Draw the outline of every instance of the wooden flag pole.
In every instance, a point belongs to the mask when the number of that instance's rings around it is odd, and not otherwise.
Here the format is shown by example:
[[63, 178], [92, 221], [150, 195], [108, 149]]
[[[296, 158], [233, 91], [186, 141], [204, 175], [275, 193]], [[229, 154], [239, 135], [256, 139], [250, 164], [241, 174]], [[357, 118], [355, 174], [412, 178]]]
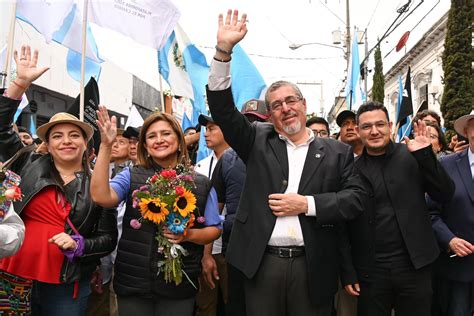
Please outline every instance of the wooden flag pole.
[[7, 51], [6, 60], [4, 71], [4, 73], [2, 73], [3, 78], [2, 87], [5, 88], [10, 80], [11, 74], [11, 60], [13, 55], [14, 45], [15, 24], [16, 18], [16, 13], [17, 5], [16, 0], [14, 0], [12, 4], [12, 7], [10, 23], [8, 39]]
[[88, 0], [84, 0], [83, 12], [82, 35], [82, 44], [81, 67], [81, 73], [80, 90], [79, 119], [84, 122], [84, 115], [85, 93], [85, 60], [86, 56], [87, 34], [87, 24], [88, 4]]

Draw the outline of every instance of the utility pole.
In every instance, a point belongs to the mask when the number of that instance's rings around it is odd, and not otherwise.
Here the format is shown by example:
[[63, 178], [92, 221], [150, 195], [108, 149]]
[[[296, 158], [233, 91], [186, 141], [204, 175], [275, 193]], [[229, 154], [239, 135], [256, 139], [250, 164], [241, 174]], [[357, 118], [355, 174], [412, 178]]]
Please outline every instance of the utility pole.
[[350, 23], [350, 9], [349, 0], [346, 0], [346, 55], [347, 65], [347, 69], [349, 69], [349, 63], [351, 52], [351, 42]]
[[367, 92], [368, 70], [368, 42], [367, 29], [366, 27], [364, 34], [365, 32], [365, 56], [363, 65], [364, 71], [364, 87], [365, 97], [367, 101], [368, 99]]

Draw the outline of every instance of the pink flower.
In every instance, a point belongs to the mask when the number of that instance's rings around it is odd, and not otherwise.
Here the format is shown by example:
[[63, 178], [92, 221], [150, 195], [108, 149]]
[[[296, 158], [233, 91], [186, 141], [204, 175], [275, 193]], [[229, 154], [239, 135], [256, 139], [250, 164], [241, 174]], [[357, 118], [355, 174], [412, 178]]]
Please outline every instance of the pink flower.
[[202, 223], [201, 224], [205, 222], [205, 217], [203, 216], [199, 216], [197, 219], [198, 223]]
[[181, 186], [177, 186], [175, 189], [175, 191], [178, 196], [182, 196], [185, 192], [184, 188]]
[[186, 181], [192, 181], [193, 179], [194, 178], [190, 175], [182, 175], [180, 178], [181, 180]]
[[140, 187], [139, 190], [142, 191], [149, 189], [148, 188], [148, 186], [146, 185], [144, 185]]
[[15, 187], [5, 190], [5, 198], [10, 201], [17, 201], [21, 199], [22, 195], [21, 189], [18, 187]]
[[130, 225], [132, 228], [137, 230], [141, 228], [141, 224], [139, 220], [135, 219], [133, 219], [130, 221]]

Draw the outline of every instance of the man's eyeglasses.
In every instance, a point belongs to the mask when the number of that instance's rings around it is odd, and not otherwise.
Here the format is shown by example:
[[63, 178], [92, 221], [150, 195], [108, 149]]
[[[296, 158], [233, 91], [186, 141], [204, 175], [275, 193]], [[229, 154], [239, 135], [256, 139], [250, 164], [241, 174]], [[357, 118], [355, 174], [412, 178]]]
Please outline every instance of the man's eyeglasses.
[[387, 124], [389, 123], [382, 121], [378, 121], [380, 122], [372, 123], [368, 123], [360, 125], [359, 128], [361, 130], [366, 132], [371, 131], [374, 125], [378, 131], [382, 130], [389, 125]]
[[326, 130], [322, 130], [312, 129], [313, 132], [315, 136], [324, 137], [328, 137], [329, 135], [329, 134]]
[[300, 97], [292, 96], [288, 96], [282, 101], [276, 101], [270, 104], [270, 109], [273, 111], [277, 111], [281, 110], [284, 102], [288, 107], [292, 107], [293, 106], [297, 103], [303, 99]]

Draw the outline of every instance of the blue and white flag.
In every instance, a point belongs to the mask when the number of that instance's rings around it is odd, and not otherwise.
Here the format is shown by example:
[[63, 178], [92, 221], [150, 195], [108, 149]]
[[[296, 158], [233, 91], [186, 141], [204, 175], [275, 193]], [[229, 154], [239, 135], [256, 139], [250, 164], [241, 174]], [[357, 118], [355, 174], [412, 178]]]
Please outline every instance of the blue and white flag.
[[192, 124], [197, 125], [199, 114], [207, 114], [205, 96], [205, 88], [208, 78], [209, 68], [204, 54], [197, 49], [192, 43], [178, 24], [175, 29], [171, 34], [163, 48], [158, 52], [159, 70], [160, 73], [169, 85], [173, 95], [185, 97], [191, 100], [193, 107], [193, 114], [191, 118]]
[[38, 138], [38, 137], [36, 133], [36, 125], [35, 121], [32, 114], [31, 116], [30, 114], [30, 123], [29, 128], [30, 134], [31, 134], [33, 138]]
[[263, 91], [266, 87], [265, 81], [255, 66], [240, 45], [236, 45], [233, 50], [231, 65], [231, 72], [232, 88], [234, 103], [239, 111], [244, 103], [251, 99], [259, 99]]
[[181, 124], [182, 129], [184, 132], [187, 128], [192, 127], [194, 126], [191, 121], [188, 117], [186, 113], [187, 112], [183, 112], [183, 118]]
[[33, 1], [29, 0], [18, 0], [16, 4], [16, 17], [32, 25], [37, 31], [43, 35], [47, 43], [51, 42], [53, 38], [53, 34], [63, 25], [63, 21], [71, 10], [74, 2], [73, 0], [37, 0]]
[[357, 35], [355, 33], [353, 40], [352, 49], [349, 64], [348, 73], [345, 91], [346, 95], [346, 101], [348, 105], [349, 110], [357, 111], [361, 104], [363, 104], [365, 101], [360, 84], [360, 68], [359, 55]]
[[[60, 44], [69, 48], [67, 56], [67, 70], [69, 75], [76, 81], [80, 81], [81, 77], [82, 47], [82, 41], [78, 40], [82, 37], [82, 29], [83, 11], [78, 9], [77, 4], [74, 4], [60, 29], [53, 34], [53, 40]], [[93, 76], [98, 82], [101, 70], [101, 64], [103, 61], [99, 56], [98, 49], [93, 35], [88, 25], [87, 28], [86, 52], [85, 67], [85, 81], [88, 81]]]
[[[62, 45], [69, 48], [67, 59], [67, 69], [70, 76], [76, 81], [80, 81], [81, 70], [82, 34], [82, 12], [73, 1], [28, 1], [24, 0], [18, 2], [22, 4], [17, 10], [17, 17], [25, 22], [30, 24], [44, 36], [45, 40], [49, 43], [53, 40]], [[100, 63], [104, 61], [99, 58], [97, 46], [89, 26], [87, 29], [85, 77], [86, 81], [91, 77], [99, 78], [101, 67]], [[65, 15], [63, 13], [68, 7], [68, 10]], [[69, 2], [71, 5], [64, 5]]]

